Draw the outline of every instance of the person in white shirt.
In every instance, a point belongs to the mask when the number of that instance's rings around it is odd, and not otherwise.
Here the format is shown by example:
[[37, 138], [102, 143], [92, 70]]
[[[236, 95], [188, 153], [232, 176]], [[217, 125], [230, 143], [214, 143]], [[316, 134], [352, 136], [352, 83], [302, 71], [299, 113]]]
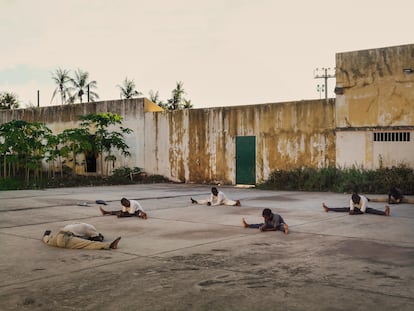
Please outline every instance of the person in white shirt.
[[190, 198], [192, 203], [195, 204], [205, 204], [209, 206], [227, 205], [232, 206], [241, 206], [240, 200], [236, 200], [236, 201], [228, 199], [225, 194], [221, 191], [218, 191], [217, 187], [212, 187], [211, 191], [211, 195], [209, 199], [205, 200], [195, 200], [192, 198]]
[[74, 236], [95, 241], [102, 241], [104, 240], [104, 236], [100, 233], [97, 230], [93, 225], [86, 223], [75, 223], [73, 224], [69, 224], [62, 228], [61, 231], [66, 232], [71, 232]]
[[100, 249], [114, 249], [118, 248], [118, 244], [121, 238], [120, 236], [112, 242], [103, 242], [104, 238], [103, 235], [98, 232], [94, 226], [86, 223], [76, 223], [67, 225], [59, 230], [59, 231], [56, 235], [52, 235], [50, 230], [46, 230], [43, 236], [42, 241], [49, 246], [53, 246], [62, 248], [77, 249], [91, 249], [95, 250]]
[[118, 217], [131, 217], [136, 216], [145, 219], [147, 219], [147, 215], [146, 213], [138, 201], [134, 200], [130, 200], [122, 197], [121, 202], [122, 208], [121, 210], [113, 211], [107, 211], [100, 207], [99, 208], [103, 216], [110, 215], [115, 215]]
[[322, 203], [322, 206], [326, 213], [330, 211], [339, 212], [349, 212], [350, 215], [357, 215], [366, 213], [369, 214], [373, 214], [386, 216], [390, 216], [390, 209], [388, 205], [385, 205], [385, 211], [381, 211], [373, 208], [368, 207], [369, 199], [365, 196], [354, 193], [350, 200], [350, 207], [329, 208], [325, 203]]

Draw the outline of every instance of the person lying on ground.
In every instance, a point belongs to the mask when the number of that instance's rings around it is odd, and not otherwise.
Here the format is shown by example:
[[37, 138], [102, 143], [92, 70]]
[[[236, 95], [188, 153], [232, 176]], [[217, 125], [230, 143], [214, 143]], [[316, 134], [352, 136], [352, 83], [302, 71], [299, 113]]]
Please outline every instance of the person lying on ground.
[[381, 211], [373, 208], [368, 207], [368, 197], [354, 193], [351, 198], [349, 207], [340, 207], [332, 208], [328, 207], [325, 203], [322, 203], [322, 206], [326, 213], [330, 211], [339, 212], [347, 212], [351, 215], [358, 215], [366, 213], [369, 214], [373, 214], [386, 216], [390, 216], [390, 209], [388, 205], [385, 206], [385, 211]]
[[100, 207], [99, 208], [103, 216], [110, 215], [115, 215], [118, 217], [131, 217], [135, 216], [140, 218], [147, 219], [147, 215], [146, 213], [138, 201], [134, 200], [130, 200], [122, 197], [121, 202], [122, 208], [121, 210], [113, 211], [107, 211]]
[[52, 235], [50, 230], [46, 230], [43, 236], [42, 241], [49, 246], [53, 246], [62, 248], [77, 249], [90, 249], [94, 250], [105, 249], [105, 250], [112, 249], [117, 249], [121, 237], [119, 237], [112, 242], [103, 242], [104, 238], [102, 234], [98, 233], [94, 226], [86, 223], [76, 223], [67, 225], [61, 229], [59, 231], [56, 235]]
[[245, 220], [245, 218], [242, 219], [242, 223], [245, 228], [259, 228], [261, 232], [262, 231], [281, 231], [285, 233], [287, 235], [289, 231], [287, 223], [285, 223], [284, 219], [278, 214], [272, 212], [269, 208], [265, 208], [262, 212], [262, 215], [264, 219], [264, 223], [254, 224], [248, 224]]
[[240, 200], [236, 200], [236, 201], [228, 199], [225, 194], [221, 191], [219, 191], [216, 187], [212, 187], [211, 190], [211, 194], [209, 199], [205, 200], [195, 200], [191, 198], [190, 197], [192, 204], [199, 204], [211, 206], [225, 205], [232, 206], [241, 206]]
[[405, 197], [400, 189], [396, 187], [392, 187], [389, 192], [388, 194], [388, 198], [385, 197], [381, 198], [370, 198], [369, 201], [374, 202], [388, 202], [388, 204], [396, 204], [405, 203], [414, 204], [414, 199], [407, 198]]

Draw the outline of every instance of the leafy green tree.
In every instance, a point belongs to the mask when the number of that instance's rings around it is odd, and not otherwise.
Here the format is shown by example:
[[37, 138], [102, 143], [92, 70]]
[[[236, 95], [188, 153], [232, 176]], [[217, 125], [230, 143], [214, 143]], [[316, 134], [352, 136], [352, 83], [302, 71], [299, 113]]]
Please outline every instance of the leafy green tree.
[[0, 109], [15, 109], [19, 108], [19, 102], [18, 97], [15, 93], [11, 92], [3, 92], [1, 93], [0, 94]]
[[71, 97], [70, 92], [71, 88], [69, 86], [71, 79], [69, 73], [71, 72], [68, 70], [59, 68], [55, 70], [56, 71], [52, 74], [52, 78], [56, 85], [57, 85], [52, 95], [51, 102], [52, 102], [56, 95], [57, 94], [59, 93], [61, 98], [61, 103], [62, 105], [68, 103], [68, 102]]
[[136, 85], [134, 81], [135, 80], [130, 80], [126, 77], [122, 84], [123, 85], [117, 85], [120, 90], [120, 96], [122, 100], [122, 98], [129, 99], [142, 95], [142, 93], [137, 90], [136, 89]]
[[93, 147], [90, 141], [90, 136], [89, 131], [85, 128], [76, 128], [74, 129], [65, 129], [62, 133], [58, 134], [58, 140], [63, 146], [59, 150], [59, 154], [65, 158], [66, 158], [67, 162], [71, 162], [71, 165], [67, 165], [72, 168], [72, 174], [76, 176], [76, 166], [80, 164], [76, 162], [77, 158], [77, 155], [87, 151], [93, 150]]
[[61, 158], [61, 155], [59, 147], [61, 144], [61, 142], [58, 135], [53, 135], [55, 134], [51, 133], [47, 135], [46, 134], [47, 143], [46, 147], [45, 160], [49, 167], [47, 173], [48, 171], [48, 177], [54, 177], [56, 172], [56, 161], [58, 161], [58, 165], [62, 177], [63, 173]]
[[[129, 148], [125, 141], [124, 135], [132, 133], [131, 129], [122, 127], [122, 116], [108, 112], [109, 113], [91, 114], [80, 117], [81, 123], [81, 127], [87, 129], [94, 129], [95, 132], [89, 134], [93, 139], [93, 151], [100, 155], [100, 160], [101, 174], [104, 175], [104, 160], [108, 162], [111, 161], [113, 165], [116, 160], [115, 154], [114, 156], [111, 150], [115, 149], [119, 150], [124, 157], [130, 156]], [[107, 128], [111, 126], [119, 126], [119, 131], [114, 130], [110, 131]], [[108, 166], [105, 173], [108, 175]]]
[[95, 99], [99, 99], [99, 95], [93, 90], [97, 88], [97, 82], [94, 80], [89, 82], [89, 73], [80, 69], [76, 69], [74, 78], [69, 78], [73, 86], [74, 94], [71, 96], [70, 101], [72, 104], [77, 99], [79, 99], [81, 104], [83, 101], [83, 96], [89, 94], [89, 101], [95, 101]]
[[3, 159], [2, 164], [4, 178], [11, 177], [15, 177], [22, 174], [28, 184], [31, 174], [33, 174], [35, 180], [41, 176], [42, 168], [42, 160], [47, 150], [47, 136], [51, 134], [51, 130], [44, 124], [36, 122], [30, 123], [23, 120], [14, 120], [0, 125], [0, 140], [2, 143], [0, 146], [0, 155]]

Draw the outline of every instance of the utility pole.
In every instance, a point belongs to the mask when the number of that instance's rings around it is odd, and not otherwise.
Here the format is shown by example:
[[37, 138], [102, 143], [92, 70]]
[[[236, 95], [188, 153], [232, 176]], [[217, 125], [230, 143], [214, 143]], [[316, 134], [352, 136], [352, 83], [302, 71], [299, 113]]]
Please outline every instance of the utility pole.
[[[335, 78], [335, 68], [316, 68], [314, 72], [314, 78], [317, 79], [324, 79], [324, 83], [325, 97], [326, 101], [328, 98], [328, 79], [331, 78]], [[319, 86], [318, 84], [318, 88], [319, 90]]]
[[323, 85], [317, 84], [317, 92], [319, 92], [320, 98], [321, 100], [321, 93], [324, 92], [325, 89], [325, 85], [321, 84]]

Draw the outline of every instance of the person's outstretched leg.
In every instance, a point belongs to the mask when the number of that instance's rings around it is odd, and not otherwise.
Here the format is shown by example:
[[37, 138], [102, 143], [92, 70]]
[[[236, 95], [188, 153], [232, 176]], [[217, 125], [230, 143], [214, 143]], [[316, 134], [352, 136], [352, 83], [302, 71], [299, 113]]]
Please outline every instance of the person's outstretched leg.
[[324, 203], [322, 203], [322, 206], [326, 213], [327, 212], [331, 211], [336, 212], [349, 212], [350, 208], [348, 207], [331, 208], [330, 208]]
[[107, 211], [103, 209], [103, 208], [99, 206], [99, 208], [103, 216], [112, 215], [117, 215], [122, 211]]
[[283, 225], [283, 230], [286, 235], [287, 235], [289, 231], [288, 226], [285, 222]]
[[390, 214], [390, 208], [387, 204], [385, 207], [385, 211], [381, 211], [373, 208], [367, 207], [365, 213], [370, 214], [380, 215], [385, 216], [389, 216]]
[[116, 249], [118, 248], [118, 244], [121, 238], [122, 237], [119, 237], [113, 241], [109, 246], [110, 249]]
[[246, 222], [244, 218], [242, 218], [242, 223], [245, 228], [260, 228], [263, 224], [264, 223], [258, 224], [249, 224]]

